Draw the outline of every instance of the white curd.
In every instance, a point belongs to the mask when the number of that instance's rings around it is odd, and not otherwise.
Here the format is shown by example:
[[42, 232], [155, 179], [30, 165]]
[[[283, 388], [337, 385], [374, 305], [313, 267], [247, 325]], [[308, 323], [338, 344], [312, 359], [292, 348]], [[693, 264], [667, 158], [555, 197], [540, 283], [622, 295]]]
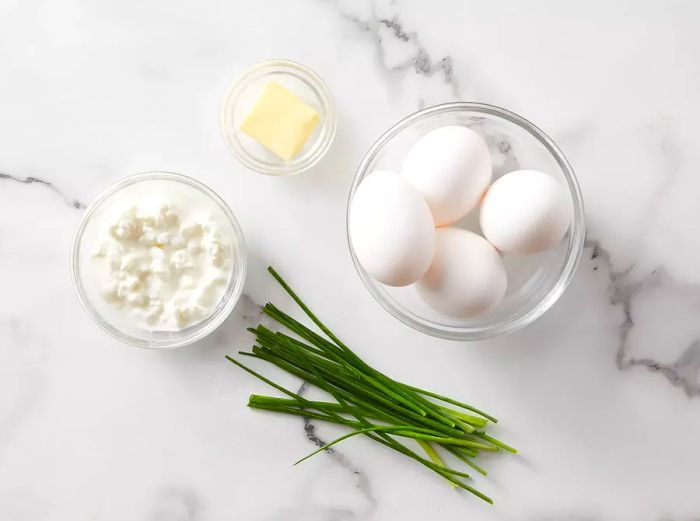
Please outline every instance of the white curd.
[[94, 305], [114, 323], [128, 323], [133, 328], [155, 331], [177, 331], [201, 321], [211, 315], [225, 293], [233, 271], [232, 260], [233, 239], [231, 230], [214, 204], [200, 193], [185, 184], [161, 180], [152, 180], [125, 187], [105, 201], [103, 209], [93, 219], [84, 244], [93, 246], [92, 250], [85, 253], [81, 264], [86, 276], [84, 281], [90, 285]]

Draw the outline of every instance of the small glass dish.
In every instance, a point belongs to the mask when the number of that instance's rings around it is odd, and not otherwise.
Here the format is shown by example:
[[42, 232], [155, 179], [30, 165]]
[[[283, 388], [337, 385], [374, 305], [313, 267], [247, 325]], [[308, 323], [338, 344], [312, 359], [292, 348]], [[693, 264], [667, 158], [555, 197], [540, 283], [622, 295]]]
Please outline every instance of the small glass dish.
[[[289, 60], [276, 59], [262, 62], [251, 67], [238, 76], [231, 84], [226, 93], [220, 110], [220, 123], [222, 134], [232, 153], [242, 164], [261, 174], [280, 176], [300, 173], [313, 167], [327, 152], [335, 136], [337, 119], [334, 100], [325, 82], [314, 72], [305, 66]], [[252, 138], [240, 130], [241, 123], [247, 115], [268, 81], [275, 81], [293, 93], [318, 112], [321, 119], [300, 152], [291, 161], [284, 161], [258, 143]]]
[[[508, 274], [508, 289], [502, 302], [491, 312], [483, 316], [465, 319], [446, 316], [432, 309], [422, 301], [414, 287], [395, 288], [383, 285], [372, 279], [359, 263], [348, 231], [348, 243], [353, 262], [360, 277], [372, 296], [393, 316], [417, 330], [433, 336], [453, 340], [472, 341], [496, 337], [514, 332], [531, 323], [548, 310], [560, 297], [571, 280], [581, 256], [585, 235], [585, 218], [581, 192], [573, 170], [555, 143], [541, 130], [525, 119], [505, 109], [485, 104], [459, 102], [437, 105], [424, 109], [403, 119], [386, 131], [369, 150], [359, 165], [350, 192], [347, 207], [349, 213], [355, 191], [364, 178], [375, 170], [384, 169], [400, 171], [401, 164], [408, 150], [418, 139], [431, 130], [447, 125], [464, 125], [479, 133], [489, 146], [493, 163], [493, 180], [516, 169], [535, 169], [551, 175], [565, 187], [570, 195], [573, 215], [567, 234], [558, 246], [551, 250], [535, 256], [505, 256], [504, 261]], [[477, 208], [455, 225], [480, 233]]]
[[[220, 196], [203, 183], [185, 175], [168, 172], [146, 172], [128, 176], [116, 182], [95, 198], [87, 208], [81, 219], [74, 238], [70, 261], [72, 276], [78, 297], [82, 306], [99, 327], [120, 341], [137, 347], [166, 349], [180, 347], [194, 342], [209, 334], [225, 320], [234, 307], [242, 292], [247, 270], [246, 248], [242, 231], [232, 211]], [[225, 290], [211, 313], [204, 319], [178, 330], [149, 330], [130, 323], [116, 312], [109, 318], [110, 305], [102, 298], [96, 285], [89, 282], [89, 260], [95, 250], [96, 244], [90, 240], [97, 238], [100, 228], [100, 217], [115, 210], [110, 204], [117, 193], [135, 203], [139, 189], [149, 189], [159, 193], [169, 190], [187, 194], [187, 201], [199, 201], [211, 208], [211, 215], [222, 227], [222, 231], [229, 230], [231, 242], [231, 274]]]

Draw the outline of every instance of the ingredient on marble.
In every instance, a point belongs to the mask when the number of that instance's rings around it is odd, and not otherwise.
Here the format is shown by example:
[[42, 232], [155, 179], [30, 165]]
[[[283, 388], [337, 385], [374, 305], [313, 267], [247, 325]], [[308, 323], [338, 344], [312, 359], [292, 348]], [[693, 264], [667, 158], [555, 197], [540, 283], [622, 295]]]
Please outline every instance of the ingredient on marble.
[[408, 152], [403, 162], [401, 174], [421, 192], [431, 210], [436, 226], [442, 226], [455, 222], [475, 208], [489, 185], [492, 174], [492, 164], [488, 147], [482, 138], [474, 131], [464, 126], [450, 125], [433, 130], [421, 138]]
[[213, 311], [225, 292], [232, 272], [231, 255], [231, 239], [223, 234], [221, 228], [213, 221], [196, 219], [185, 209], [162, 203], [157, 212], [131, 205], [114, 221], [103, 222], [90, 269], [94, 280], [100, 285], [103, 298], [117, 312], [127, 311], [141, 328], [149, 330], [179, 330], [207, 318]]
[[265, 86], [263, 91], [250, 112], [240, 125], [241, 130], [276, 155], [285, 161], [289, 161], [295, 157], [303, 147], [320, 120], [319, 113], [286, 88], [271, 80]]
[[384, 170], [374, 172], [364, 179], [356, 191], [351, 204], [348, 226], [350, 235], [355, 252], [360, 263], [370, 276], [382, 283], [391, 286], [406, 286], [419, 280], [429, 267], [433, 254], [435, 230], [433, 220], [428, 206], [418, 190], [410, 184], [400, 175], [391, 171]]
[[[317, 333], [269, 303], [263, 309], [264, 314], [291, 332], [293, 336], [272, 330], [261, 324], [249, 330], [255, 335], [255, 344], [250, 351], [239, 354], [269, 362], [326, 392], [333, 400], [308, 399], [272, 381], [230, 356], [225, 358], [287, 396], [281, 397], [250, 395], [248, 403], [249, 407], [343, 425], [353, 430], [304, 457], [298, 463], [350, 437], [362, 434], [383, 445], [410, 458], [441, 476], [455, 486], [468, 491], [489, 503], [494, 503], [490, 498], [466, 482], [470, 475], [451, 466], [459, 460], [481, 474], [487, 474], [474, 460], [480, 452], [518, 451], [484, 432], [497, 419], [468, 404], [394, 380], [368, 365], [330, 331], [311, 311], [288, 285], [271, 267], [267, 269], [322, 333]], [[417, 453], [412, 446], [401, 440], [418, 442], [426, 456]]]
[[472, 232], [459, 228], [448, 227], [437, 230], [435, 252], [430, 268], [416, 286], [419, 294], [428, 305], [446, 315], [462, 318], [473, 317], [485, 314], [494, 309], [502, 301], [507, 285], [507, 275], [501, 257], [495, 248], [484, 238]]
[[[508, 275], [500, 254], [524, 254], [537, 253], [553, 247], [561, 241], [567, 230], [572, 216], [570, 200], [564, 188], [549, 175], [530, 170], [521, 170], [504, 175], [489, 187], [492, 175], [491, 157], [485, 141], [475, 132], [467, 127], [448, 125], [430, 131], [411, 148], [405, 158], [399, 175], [387, 170], [380, 170], [371, 174], [359, 185], [351, 202], [348, 229], [351, 243], [358, 261], [371, 278], [388, 286], [405, 286], [413, 284], [419, 296], [429, 307], [446, 316], [463, 319], [482, 316], [494, 310], [505, 297]], [[481, 203], [480, 222], [484, 238], [453, 223], [463, 217]], [[435, 229], [430, 233], [424, 210], [419, 209], [427, 205]], [[455, 227], [444, 227], [451, 222]]]
[[572, 208], [565, 189], [553, 178], [541, 172], [530, 170], [519, 170], [505, 175], [494, 182], [486, 194], [481, 207], [480, 222], [484, 236], [499, 250], [504, 253], [535, 254], [549, 249], [557, 245], [563, 238], [569, 226], [572, 216]]

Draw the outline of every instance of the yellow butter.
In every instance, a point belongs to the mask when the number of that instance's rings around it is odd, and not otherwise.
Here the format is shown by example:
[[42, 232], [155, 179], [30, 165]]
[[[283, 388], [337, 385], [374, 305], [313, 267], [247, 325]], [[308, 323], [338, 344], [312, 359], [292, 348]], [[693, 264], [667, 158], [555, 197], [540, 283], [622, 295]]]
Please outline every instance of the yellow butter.
[[275, 82], [268, 82], [265, 86], [262, 93], [255, 103], [251, 111], [242, 122], [240, 129], [283, 160], [289, 161], [299, 152], [320, 120], [320, 114], [287, 89]]

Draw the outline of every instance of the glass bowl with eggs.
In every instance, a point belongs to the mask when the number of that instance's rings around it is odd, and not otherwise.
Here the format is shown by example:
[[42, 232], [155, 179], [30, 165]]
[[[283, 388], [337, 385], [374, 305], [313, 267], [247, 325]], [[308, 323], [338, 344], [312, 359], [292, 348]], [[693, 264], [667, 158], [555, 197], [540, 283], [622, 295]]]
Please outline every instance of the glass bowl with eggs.
[[476, 103], [456, 102], [429, 107], [403, 119], [384, 133], [368, 151], [357, 170], [347, 204], [347, 230], [349, 247], [356, 270], [370, 293], [390, 314], [415, 329], [436, 337], [454, 340], [479, 340], [511, 333], [535, 321], [557, 301], [572, 278], [580, 258], [586, 234], [582, 195], [572, 168], [558, 147], [545, 133], [524, 118], [499, 107]]
[[88, 206], [77, 229], [71, 255], [71, 269], [78, 298], [90, 317], [105, 331], [122, 342], [144, 348], [174, 348], [195, 342], [216, 329], [231, 312], [242, 291], [246, 274], [246, 249], [242, 231], [232, 211], [220, 196], [204, 184], [188, 176], [169, 172], [146, 172], [125, 177], [109, 187]]

